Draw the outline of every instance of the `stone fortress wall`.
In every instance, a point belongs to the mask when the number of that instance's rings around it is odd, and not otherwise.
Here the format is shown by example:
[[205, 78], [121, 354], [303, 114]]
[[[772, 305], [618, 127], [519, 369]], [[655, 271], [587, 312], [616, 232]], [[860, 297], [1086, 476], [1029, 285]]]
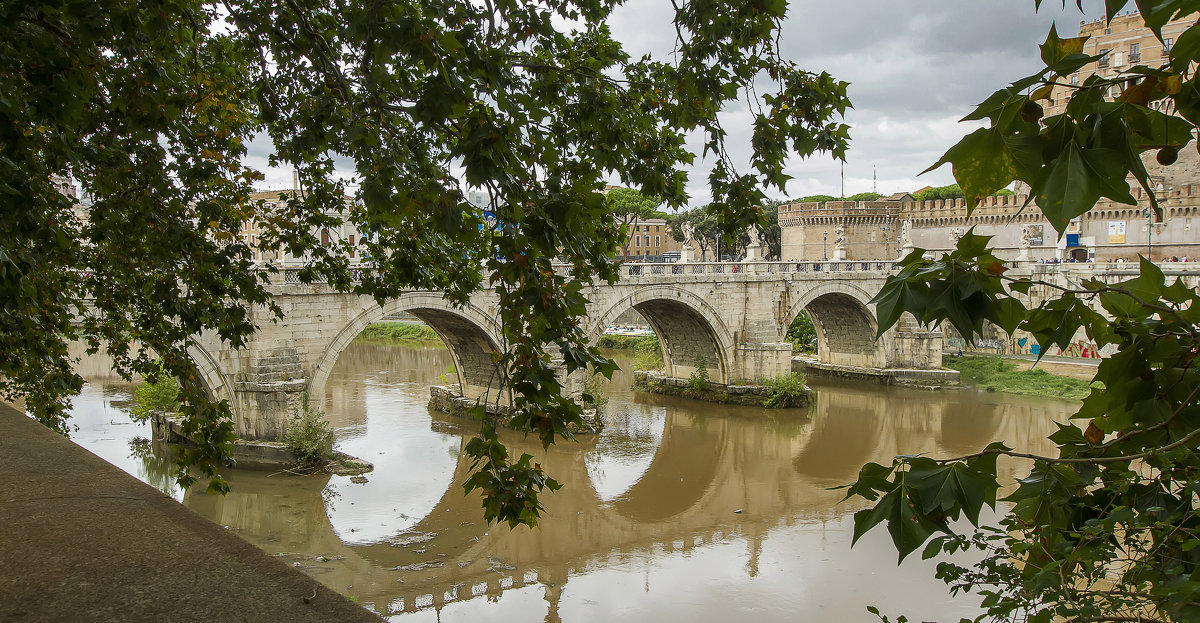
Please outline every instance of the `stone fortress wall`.
[[938, 254], [951, 250], [964, 232], [973, 227], [976, 234], [994, 236], [991, 245], [1001, 259], [1033, 261], [1132, 261], [1149, 250], [1153, 261], [1167, 261], [1174, 257], [1200, 260], [1200, 237], [1194, 227], [1200, 225], [1200, 196], [1200, 183], [1165, 187], [1157, 192], [1164, 213], [1161, 220], [1148, 214], [1148, 195], [1139, 187], [1132, 188], [1139, 205], [1133, 206], [1102, 200], [1094, 208], [1069, 224], [1061, 239], [1033, 202], [1026, 206], [1027, 195], [989, 196], [968, 216], [964, 199], [916, 201], [906, 194], [894, 199], [864, 202], [833, 201], [821, 203], [788, 204], [780, 208], [779, 220], [782, 230], [782, 259], [799, 261], [896, 259], [916, 247]]

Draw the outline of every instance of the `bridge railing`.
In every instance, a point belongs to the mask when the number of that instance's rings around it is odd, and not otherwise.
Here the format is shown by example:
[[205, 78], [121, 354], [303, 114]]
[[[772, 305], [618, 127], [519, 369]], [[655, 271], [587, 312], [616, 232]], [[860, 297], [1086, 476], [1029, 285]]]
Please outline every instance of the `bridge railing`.
[[[304, 269], [300, 267], [285, 267], [278, 268], [276, 273], [267, 273], [270, 279], [270, 283], [274, 285], [298, 285], [304, 283], [300, 277], [301, 271]], [[349, 271], [352, 284], [362, 282], [362, 277], [367, 274], [369, 269], [361, 268], [353, 268]], [[325, 281], [319, 279], [313, 283], [325, 283]]]
[[[809, 261], [703, 262], [647, 263], [623, 263], [619, 271], [622, 277], [690, 276], [747, 274], [768, 275], [799, 274], [886, 273], [893, 271], [894, 262], [890, 261]], [[277, 285], [299, 285], [303, 283], [300, 277], [303, 267], [278, 267], [276, 272], [270, 274], [270, 283]], [[350, 270], [352, 283], [360, 282], [369, 269], [357, 268]], [[572, 272], [570, 265], [560, 264], [554, 267], [559, 274], [570, 276]]]
[[887, 273], [893, 270], [893, 261], [812, 261], [800, 262], [790, 261], [788, 262], [702, 262], [650, 263], [626, 263], [621, 266], [621, 277], [640, 277], [666, 275], [676, 275], [795, 274], [860, 273], [866, 272]]

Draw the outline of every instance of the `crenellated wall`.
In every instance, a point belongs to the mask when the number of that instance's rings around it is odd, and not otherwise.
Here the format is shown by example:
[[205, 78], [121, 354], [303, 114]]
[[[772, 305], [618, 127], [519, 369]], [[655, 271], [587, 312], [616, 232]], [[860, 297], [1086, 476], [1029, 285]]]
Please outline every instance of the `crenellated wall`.
[[[1001, 259], [1039, 261], [1079, 259], [1100, 262], [1135, 259], [1139, 255], [1149, 255], [1155, 262], [1177, 258], [1200, 259], [1200, 238], [1192, 221], [1200, 216], [1200, 184], [1183, 184], [1156, 192], [1163, 211], [1162, 219], [1150, 216], [1147, 193], [1136, 185], [1131, 192], [1139, 202], [1136, 207], [1105, 200], [1067, 226], [1060, 236], [1025, 194], [986, 197], [968, 216], [964, 198], [945, 200], [803, 203], [781, 206], [779, 219], [782, 230], [782, 258], [786, 260], [813, 261], [835, 257], [839, 226], [845, 233], [844, 253], [847, 260], [875, 260], [900, 258], [904, 250], [903, 230], [907, 222], [910, 245], [939, 254], [952, 248], [958, 236], [974, 227], [974, 234], [992, 236], [991, 246]], [[1023, 233], [1030, 241], [1027, 251], [1022, 245]]]

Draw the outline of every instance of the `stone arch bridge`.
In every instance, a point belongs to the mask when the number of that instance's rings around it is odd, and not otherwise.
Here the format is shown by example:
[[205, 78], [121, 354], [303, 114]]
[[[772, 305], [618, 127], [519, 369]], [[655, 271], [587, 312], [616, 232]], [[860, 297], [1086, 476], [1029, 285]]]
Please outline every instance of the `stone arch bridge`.
[[[616, 285], [600, 284], [592, 286], [585, 328], [594, 344], [617, 317], [632, 308], [641, 314], [660, 338], [667, 376], [688, 378], [702, 358], [713, 383], [732, 384], [777, 376], [791, 371], [792, 346], [786, 342], [786, 330], [802, 309], [810, 312], [818, 337], [818, 363], [834, 366], [886, 369], [937, 369], [941, 367], [941, 332], [924, 330], [904, 320], [876, 341], [875, 307], [869, 303], [893, 268], [890, 262], [794, 262], [627, 264], [622, 267], [622, 277]], [[239, 436], [249, 439], [279, 439], [292, 406], [304, 394], [323, 396], [325, 382], [340, 353], [369, 323], [405, 311], [428, 324], [441, 336], [453, 356], [462, 395], [490, 403], [506, 403], [509, 399], [491, 354], [504, 349], [496, 313], [497, 297], [487, 288], [475, 294], [465, 306], [454, 306], [438, 292], [412, 291], [379, 306], [373, 298], [338, 292], [323, 284], [299, 284], [294, 271], [279, 272], [270, 288], [285, 316], [278, 321], [261, 309], [260, 328], [244, 348], [235, 350], [212, 335], [201, 335], [193, 344], [191, 353], [214, 399], [229, 399]]]

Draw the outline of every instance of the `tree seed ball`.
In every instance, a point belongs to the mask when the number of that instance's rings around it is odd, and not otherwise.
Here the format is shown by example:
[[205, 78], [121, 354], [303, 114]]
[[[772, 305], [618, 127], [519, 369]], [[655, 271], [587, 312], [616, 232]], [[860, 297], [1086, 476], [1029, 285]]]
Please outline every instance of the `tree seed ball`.
[[1164, 147], [1158, 151], [1156, 159], [1159, 164], [1164, 166], [1168, 166], [1176, 162], [1178, 155], [1178, 150], [1169, 146], [1168, 147]]
[[1044, 113], [1042, 106], [1033, 101], [1027, 101], [1022, 105], [1020, 113], [1021, 116], [1024, 121], [1031, 123], [1035, 122], [1042, 118]]

